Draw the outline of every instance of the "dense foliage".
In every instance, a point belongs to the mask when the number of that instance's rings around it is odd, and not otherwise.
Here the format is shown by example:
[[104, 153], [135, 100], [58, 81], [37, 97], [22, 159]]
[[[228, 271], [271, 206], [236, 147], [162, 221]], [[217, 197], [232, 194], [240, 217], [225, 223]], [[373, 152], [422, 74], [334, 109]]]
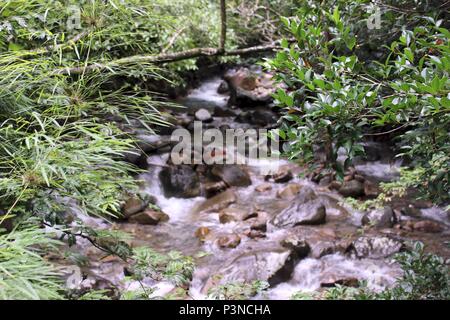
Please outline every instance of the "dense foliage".
[[[287, 85], [287, 90], [279, 89], [276, 95], [279, 106], [285, 110], [283, 118], [285, 124], [278, 133], [281, 137], [290, 141], [288, 151], [290, 158], [311, 162], [317, 149], [324, 151], [326, 165], [342, 176], [354, 159], [365, 151], [361, 143], [366, 139], [385, 135], [396, 142], [397, 155], [410, 160], [411, 167], [422, 168], [414, 172], [419, 176], [414, 186], [422, 189], [427, 196], [437, 201], [449, 200], [449, 132], [450, 88], [449, 73], [450, 65], [448, 16], [440, 1], [396, 1], [381, 4], [381, 28], [370, 30], [367, 25], [367, 20], [373, 13], [373, 4], [369, 1], [355, 1], [350, 5], [344, 1], [327, 1], [320, 3], [307, 0], [299, 9], [296, 18], [282, 20], [296, 41], [292, 44], [283, 41], [284, 49], [273, 59], [265, 62], [267, 68], [277, 71], [278, 79]], [[345, 152], [345, 162], [338, 161], [338, 150]]]
[[[170, 108], [176, 107], [161, 94], [154, 92], [153, 88], [179, 79], [176, 72], [197, 68], [194, 59], [158, 66], [142, 61], [134, 62], [127, 57], [139, 55], [152, 55], [201, 47], [217, 47], [220, 35], [220, 19], [219, 2], [206, 0], [159, 0], [155, 1], [135, 0], [130, 1], [74, 0], [67, 1], [47, 0], [0, 0], [0, 233], [6, 244], [14, 238], [20, 245], [17, 252], [1, 247], [7, 254], [4, 271], [9, 274], [9, 265], [17, 265], [19, 257], [13, 257], [22, 250], [33, 272], [27, 275], [18, 268], [16, 278], [29, 288], [30, 294], [11, 292], [13, 284], [2, 282], [0, 286], [2, 298], [58, 298], [56, 291], [59, 285], [49, 283], [58, 278], [49, 268], [45, 261], [28, 248], [31, 244], [40, 245], [45, 237], [36, 231], [21, 230], [21, 222], [32, 218], [35, 226], [53, 226], [63, 234], [62, 239], [72, 245], [79, 237], [87, 238], [104, 251], [125, 258], [131, 254], [130, 249], [110, 232], [88, 229], [78, 218], [82, 215], [93, 215], [109, 219], [119, 216], [124, 199], [138, 191], [138, 181], [133, 177], [139, 169], [124, 161], [124, 153], [137, 148], [133, 134], [138, 129], [152, 133], [170, 122]], [[226, 9], [230, 12], [226, 47], [233, 48], [249, 44], [261, 44], [256, 32], [248, 35], [240, 25], [253, 26], [262, 21], [267, 24], [263, 41], [271, 42], [280, 32], [272, 25], [279, 13], [260, 16], [265, 8], [276, 5], [280, 13], [290, 15], [294, 2], [260, 1], [257, 7], [247, 8], [243, 1], [229, 1]], [[83, 67], [101, 65], [106, 68], [88, 70]], [[6, 228], [9, 233], [15, 225], [19, 229], [10, 234], [4, 232]], [[98, 296], [94, 293], [80, 298], [92, 298]], [[140, 257], [157, 258], [153, 255]], [[35, 280], [40, 274], [42, 281]], [[250, 14], [254, 10], [259, 14]]]

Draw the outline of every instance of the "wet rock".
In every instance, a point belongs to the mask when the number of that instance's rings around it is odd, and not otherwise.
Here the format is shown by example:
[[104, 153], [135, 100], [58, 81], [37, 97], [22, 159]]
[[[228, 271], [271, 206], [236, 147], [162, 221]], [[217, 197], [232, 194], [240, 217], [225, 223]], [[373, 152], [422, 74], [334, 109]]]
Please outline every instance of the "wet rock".
[[345, 181], [342, 185], [339, 190], [339, 193], [345, 197], [352, 197], [356, 198], [364, 195], [364, 184], [359, 181], [355, 180], [351, 180], [349, 181]]
[[266, 237], [266, 235], [263, 231], [257, 230], [249, 229], [245, 231], [244, 234], [245, 235], [250, 238], [253, 239], [257, 239]]
[[235, 165], [216, 165], [211, 169], [211, 174], [219, 178], [223, 181], [229, 186], [243, 187], [251, 185], [251, 180], [249, 174], [240, 167]]
[[277, 197], [283, 199], [287, 199], [295, 197], [300, 191], [302, 186], [300, 184], [294, 183], [290, 183], [292, 184], [289, 184], [285, 187], [277, 192]]
[[285, 248], [286, 248], [297, 254], [297, 258], [301, 259], [302, 258], [306, 257], [309, 253], [311, 249], [309, 243], [304, 239], [296, 235], [290, 235], [281, 241], [281, 245]]
[[403, 247], [403, 243], [398, 240], [383, 236], [364, 236], [359, 238], [353, 242], [352, 248], [357, 258], [369, 258], [376, 259], [385, 258], [399, 252]]
[[[176, 142], [171, 141], [171, 138], [170, 133], [167, 135], [139, 135], [138, 138], [139, 139], [137, 143], [138, 149], [145, 154], [152, 153], [157, 151], [166, 147], [171, 147]], [[174, 130], [173, 126], [170, 130]]]
[[352, 244], [353, 243], [349, 240], [341, 240], [337, 241], [319, 241], [313, 244], [312, 247], [311, 256], [317, 259], [327, 255], [338, 253], [344, 254], [348, 251]]
[[280, 170], [272, 176], [273, 180], [277, 183], [284, 183], [288, 182], [293, 179], [293, 175], [291, 171], [287, 169], [282, 169]]
[[378, 184], [365, 180], [364, 183], [364, 193], [367, 197], [374, 198], [375, 198], [380, 194], [381, 190], [378, 185]]
[[256, 192], [260, 192], [260, 193], [272, 190], [272, 184], [268, 183], [264, 183], [262, 184], [257, 186], [255, 189]]
[[230, 70], [224, 77], [228, 82], [230, 89], [231, 96], [230, 100], [234, 103], [242, 107], [253, 106], [256, 104], [265, 103], [269, 103], [273, 100], [272, 95], [279, 85], [275, 84], [271, 74], [265, 73], [256, 73], [246, 68], [241, 68], [237, 70]]
[[206, 227], [199, 227], [195, 232], [195, 236], [201, 241], [205, 241], [207, 236], [210, 234], [210, 229]]
[[223, 209], [227, 207], [231, 204], [236, 202], [236, 195], [233, 190], [229, 189], [213, 197], [208, 199], [201, 204], [197, 209], [198, 212], [218, 212]]
[[274, 224], [279, 227], [284, 227], [300, 225], [313, 225], [324, 224], [326, 221], [326, 211], [325, 206], [319, 203], [315, 202], [303, 204], [294, 203], [293, 205], [286, 209], [277, 216], [274, 221]]
[[195, 119], [199, 121], [206, 122], [210, 122], [213, 120], [212, 116], [208, 110], [204, 109], [200, 109], [195, 112]]
[[209, 182], [204, 184], [204, 188], [207, 199], [227, 189], [228, 187], [224, 181], [220, 181], [216, 182]]
[[221, 82], [217, 90], [218, 93], [221, 94], [225, 94], [229, 92], [229, 86], [227, 82], [225, 81], [221, 81]]
[[161, 222], [165, 222], [169, 220], [169, 216], [163, 212], [150, 209], [148, 209], [144, 211], [131, 216], [128, 220], [131, 223], [136, 223], [146, 225], [156, 225]]
[[373, 225], [378, 228], [390, 228], [394, 226], [394, 225], [397, 221], [396, 216], [391, 208], [387, 206], [388, 207], [385, 207], [383, 211], [375, 210], [372, 211], [368, 213], [363, 216], [361, 221], [362, 225], [369, 225], [369, 224]]
[[320, 201], [316, 200], [311, 200], [306, 202], [296, 199], [292, 204], [285, 209], [272, 220], [273, 224], [278, 227], [290, 227], [298, 225], [315, 225], [324, 224], [326, 221], [326, 208]]
[[200, 185], [199, 178], [197, 174], [190, 166], [186, 165], [177, 165], [163, 168], [159, 175], [163, 188], [165, 197], [174, 197], [187, 198], [196, 197], [200, 195]]
[[330, 241], [319, 241], [313, 245], [312, 251], [311, 253], [312, 257], [316, 258], [320, 258], [326, 255], [333, 254], [337, 252], [336, 247], [334, 242]]
[[219, 214], [219, 219], [220, 223], [228, 223], [234, 221], [242, 221], [248, 218], [250, 214], [249, 214], [248, 210], [243, 209], [239, 208], [233, 208], [229, 207], [229, 208], [222, 209]]
[[128, 218], [135, 214], [136, 214], [144, 210], [147, 206], [147, 204], [137, 196], [133, 196], [133, 197], [128, 198], [122, 206], [121, 209], [122, 214], [124, 218]]
[[438, 223], [433, 221], [427, 220], [422, 220], [424, 221], [419, 221], [414, 223], [413, 225], [413, 229], [417, 231], [419, 231], [427, 233], [438, 233], [442, 231], [443, 231], [443, 227]]
[[257, 230], [265, 232], [267, 228], [267, 223], [269, 219], [269, 217], [268, 213], [262, 211], [258, 211], [260, 212], [257, 212], [257, 217], [249, 219], [250, 224], [250, 228], [253, 230]]
[[236, 234], [233, 234], [224, 236], [218, 238], [217, 243], [219, 247], [224, 248], [235, 248], [240, 244], [241, 240], [240, 236]]
[[367, 161], [377, 161], [382, 159], [382, 155], [385, 155], [390, 153], [389, 147], [380, 143], [376, 143], [373, 142], [363, 145], [365, 153], [364, 159]]
[[359, 285], [359, 279], [352, 277], [340, 277], [336, 275], [327, 275], [329, 276], [324, 276], [324, 277], [321, 281], [321, 287], [326, 287], [326, 288], [330, 287], [334, 287], [337, 285], [349, 287], [358, 287]]
[[250, 282], [257, 280], [267, 281], [273, 286], [289, 279], [295, 266], [295, 257], [289, 250], [278, 248], [276, 249], [267, 248], [263, 249], [256, 249], [250, 252], [246, 252], [232, 259], [216, 271], [214, 275], [221, 275], [221, 284], [239, 281]]
[[247, 123], [255, 125], [261, 127], [266, 127], [272, 125], [276, 123], [278, 119], [276, 114], [272, 110], [259, 108], [251, 111], [243, 111], [236, 117], [235, 121], [242, 123]]

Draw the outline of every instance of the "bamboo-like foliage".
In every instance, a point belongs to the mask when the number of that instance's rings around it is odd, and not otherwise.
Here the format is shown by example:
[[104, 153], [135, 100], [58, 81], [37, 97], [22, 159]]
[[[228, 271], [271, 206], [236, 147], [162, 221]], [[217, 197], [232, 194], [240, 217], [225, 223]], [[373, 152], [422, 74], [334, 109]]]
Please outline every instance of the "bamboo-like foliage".
[[49, 299], [61, 299], [61, 293], [62, 287], [59, 273], [57, 269], [43, 259], [40, 254], [44, 248], [54, 247], [59, 243], [53, 240], [41, 230], [31, 227], [27, 227], [22, 230], [12, 232], [8, 234], [0, 234], [0, 299], [24, 299], [28, 300]]

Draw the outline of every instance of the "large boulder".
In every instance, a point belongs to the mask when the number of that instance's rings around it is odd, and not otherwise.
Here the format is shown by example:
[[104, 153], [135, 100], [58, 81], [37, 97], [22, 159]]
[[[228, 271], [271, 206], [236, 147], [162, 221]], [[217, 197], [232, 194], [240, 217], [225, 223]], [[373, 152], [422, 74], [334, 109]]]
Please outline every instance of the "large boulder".
[[251, 282], [257, 280], [267, 281], [273, 286], [289, 279], [294, 269], [296, 260], [295, 255], [289, 250], [282, 248], [273, 249], [268, 248], [266, 249], [256, 249], [250, 252], [246, 252], [230, 259], [216, 270], [207, 282], [202, 291], [206, 292], [211, 286], [211, 282], [214, 282], [214, 279], [220, 278], [220, 284], [235, 282]]
[[159, 175], [163, 188], [165, 197], [170, 197], [189, 198], [196, 197], [200, 195], [200, 183], [199, 178], [197, 174], [190, 166], [186, 165], [178, 165], [163, 168]]
[[235, 165], [216, 165], [211, 169], [211, 174], [225, 182], [228, 186], [245, 187], [251, 185], [251, 179], [248, 173], [240, 167]]
[[306, 188], [305, 192], [301, 193], [290, 205], [279, 213], [272, 221], [273, 224], [278, 227], [292, 227], [298, 225], [315, 225], [324, 224], [326, 221], [326, 209], [323, 203], [317, 197], [313, 191]]

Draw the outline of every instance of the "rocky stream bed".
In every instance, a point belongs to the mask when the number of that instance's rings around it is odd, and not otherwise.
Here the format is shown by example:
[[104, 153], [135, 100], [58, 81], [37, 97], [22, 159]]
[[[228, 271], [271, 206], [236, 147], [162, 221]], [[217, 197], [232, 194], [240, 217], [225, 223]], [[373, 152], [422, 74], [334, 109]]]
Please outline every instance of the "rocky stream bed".
[[[196, 266], [186, 298], [201, 299], [207, 296], [208, 289], [218, 284], [236, 281], [266, 280], [271, 285], [265, 297], [271, 299], [287, 299], [296, 291], [311, 291], [339, 284], [353, 286], [365, 279], [370, 289], [379, 290], [392, 285], [402, 272], [391, 257], [417, 240], [423, 241], [428, 249], [448, 259], [450, 255], [448, 247], [450, 219], [445, 211], [424, 201], [404, 200], [383, 209], [360, 212], [344, 202], [345, 197], [364, 199], [373, 198], [380, 192], [378, 182], [395, 180], [401, 163], [393, 161], [388, 145], [383, 142], [365, 142], [367, 157], [357, 161], [354, 170], [347, 172], [344, 183], [340, 183], [328, 176], [320, 177], [314, 174], [301, 178], [306, 168], [284, 160], [269, 164], [263, 160], [243, 165], [170, 165], [169, 153], [173, 144], [170, 140], [170, 132], [178, 127], [192, 130], [194, 120], [202, 121], [205, 128], [273, 128], [279, 116], [269, 96], [273, 87], [270, 75], [263, 73], [256, 68], [229, 71], [206, 80], [197, 88], [178, 100], [186, 108], [173, 111], [175, 126], [162, 132], [160, 136], [151, 136], [137, 133], [141, 143], [140, 154], [129, 154], [128, 159], [147, 171], [138, 178], [144, 181], [142, 190], [161, 210], [146, 209], [141, 200], [130, 198], [123, 210], [127, 220], [111, 223], [95, 218], [82, 218], [89, 225], [99, 228], [117, 229], [129, 232], [133, 237], [130, 243], [134, 246], [149, 246], [160, 252], [176, 250], [190, 256], [205, 251], [204, 257], [196, 259]], [[82, 238], [77, 245], [91, 259], [82, 285], [100, 287], [112, 284], [124, 290], [138, 288], [141, 284], [124, 282], [126, 266], [119, 258], [106, 257]], [[145, 279], [142, 284], [158, 288], [152, 295], [163, 297], [175, 288], [170, 282]], [[260, 168], [275, 164], [278, 170], [269, 175], [261, 175]]]

